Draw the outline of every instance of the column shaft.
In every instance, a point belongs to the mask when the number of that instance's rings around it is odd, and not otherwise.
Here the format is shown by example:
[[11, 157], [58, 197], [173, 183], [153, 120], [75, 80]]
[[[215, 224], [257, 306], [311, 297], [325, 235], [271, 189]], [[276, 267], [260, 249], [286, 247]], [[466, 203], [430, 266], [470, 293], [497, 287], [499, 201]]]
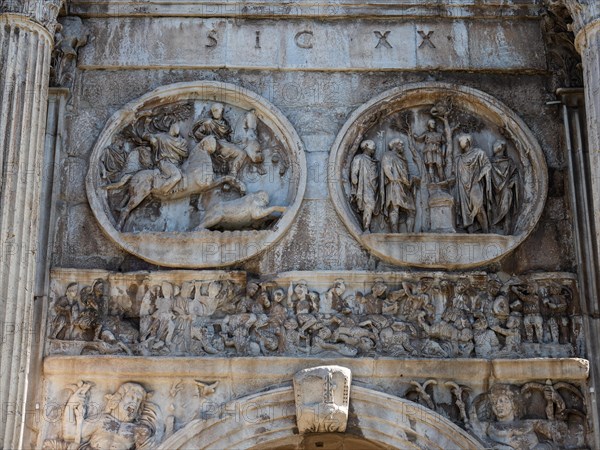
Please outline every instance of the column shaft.
[[[588, 259], [593, 259], [596, 273], [586, 274], [587, 283], [584, 289], [587, 298], [583, 306], [587, 309], [585, 313], [586, 351], [590, 364], [590, 410], [594, 432], [594, 443], [597, 448], [600, 444], [600, 307], [598, 296], [598, 267], [600, 263], [600, 22], [598, 6], [592, 3], [584, 8], [576, 2], [572, 2], [568, 5], [577, 26], [575, 45], [581, 55], [583, 68], [587, 140], [587, 174], [581, 174], [589, 178], [587, 195], [589, 199], [585, 207], [592, 209], [583, 216], [591, 216], [588, 247]], [[585, 266], [578, 269], [585, 270]]]
[[[593, 210], [596, 218], [595, 223], [596, 227], [595, 234], [596, 242], [600, 243], [600, 20], [597, 20], [580, 33], [585, 33], [585, 42], [583, 43], [581, 38], [578, 39], [579, 47], [581, 53], [584, 73], [585, 98], [587, 121], [587, 131], [591, 174]], [[600, 314], [600, 305], [598, 305], [595, 314]], [[595, 249], [600, 252], [600, 244]], [[600, 253], [596, 255], [600, 262]]]
[[0, 319], [2, 327], [2, 337], [0, 351], [0, 404], [2, 408], [0, 424], [0, 447], [7, 449], [22, 447], [23, 418], [29, 409], [25, 404], [33, 325], [31, 321], [34, 292], [41, 172], [46, 116], [49, 70], [52, 45], [52, 37], [46, 29], [25, 16], [6, 14], [0, 16], [0, 59], [3, 68], [0, 74], [0, 238], [1, 249], [0, 260]]

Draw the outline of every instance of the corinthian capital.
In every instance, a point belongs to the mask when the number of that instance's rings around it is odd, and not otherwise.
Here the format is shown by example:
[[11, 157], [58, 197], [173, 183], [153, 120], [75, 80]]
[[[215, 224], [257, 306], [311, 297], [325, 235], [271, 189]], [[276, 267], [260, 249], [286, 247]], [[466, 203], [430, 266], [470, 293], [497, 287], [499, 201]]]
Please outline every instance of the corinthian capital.
[[600, 0], [546, 0], [546, 3], [549, 9], [566, 8], [573, 21], [572, 26], [572, 31], [576, 35], [587, 26], [593, 22], [600, 19]]
[[41, 24], [53, 34], [57, 23], [56, 19], [64, 0], [2, 0], [0, 3], [0, 14], [8, 13], [24, 15], [32, 20]]

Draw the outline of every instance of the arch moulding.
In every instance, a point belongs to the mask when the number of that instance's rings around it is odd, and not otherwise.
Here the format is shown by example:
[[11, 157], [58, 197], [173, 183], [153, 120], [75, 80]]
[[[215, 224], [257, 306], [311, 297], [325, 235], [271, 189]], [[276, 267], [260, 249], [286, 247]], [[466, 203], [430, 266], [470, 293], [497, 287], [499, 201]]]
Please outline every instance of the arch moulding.
[[[231, 401], [214, 409], [211, 417], [201, 418], [191, 422], [164, 441], [158, 449], [167, 450], [193, 448], [211, 449], [234, 448], [269, 448], [269, 443], [299, 437], [296, 425], [296, 411], [293, 388], [290, 386], [273, 389]], [[356, 435], [375, 443], [391, 448], [406, 449], [417, 448], [440, 449], [456, 448], [469, 449], [483, 449], [482, 445], [473, 437], [447, 419], [430, 410], [410, 401], [359, 386], [351, 386], [350, 414], [347, 433]]]

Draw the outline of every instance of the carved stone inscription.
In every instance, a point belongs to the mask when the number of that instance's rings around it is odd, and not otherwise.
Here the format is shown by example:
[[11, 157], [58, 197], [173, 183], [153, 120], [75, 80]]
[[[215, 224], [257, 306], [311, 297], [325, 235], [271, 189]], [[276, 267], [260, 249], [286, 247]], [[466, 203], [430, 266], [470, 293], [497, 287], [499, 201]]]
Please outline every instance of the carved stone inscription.
[[[340, 182], [330, 184], [335, 206], [350, 230], [363, 245], [390, 262], [441, 267], [468, 267], [496, 259], [512, 249], [522, 241], [532, 229], [541, 214], [546, 192], [547, 177], [543, 155], [532, 135], [514, 114], [490, 97], [474, 90], [439, 84], [419, 84], [388, 92], [356, 111], [338, 136], [331, 156], [330, 177]], [[455, 248], [423, 252], [422, 248], [433, 248], [454, 243]], [[468, 255], [466, 249], [470, 247], [479, 247]]]
[[[185, 83], [159, 89], [118, 113], [109, 122], [97, 143], [91, 159], [87, 183], [90, 204], [102, 227], [117, 243], [141, 257], [164, 265], [202, 267], [222, 265], [247, 258], [263, 250], [281, 235], [289, 225], [299, 206], [305, 183], [304, 156], [294, 131], [284, 118], [262, 99], [247, 91], [219, 83]], [[234, 235], [222, 235], [232, 230]], [[210, 249], [202, 247], [212, 244]]]
[[247, 280], [243, 272], [199, 272], [110, 274], [90, 271], [55, 271], [46, 354], [83, 354], [269, 356], [367, 356], [459, 358], [502, 358], [583, 356], [582, 318], [578, 306], [574, 277], [568, 274], [550, 273], [510, 277], [504, 274], [468, 273], [461, 275], [443, 275], [436, 273], [411, 274], [403, 273], [358, 276], [348, 273], [329, 274], [324, 282], [311, 273], [281, 274], [273, 279]]
[[[414, 6], [395, 3], [392, 8], [409, 8], [412, 12], [406, 17], [368, 18], [362, 6], [356, 6], [364, 14], [360, 21], [345, 17], [341, 20], [291, 20], [239, 21], [213, 17], [205, 18], [194, 16], [180, 17], [177, 27], [170, 27], [169, 8], [157, 2], [156, 7], [164, 10], [164, 16], [158, 15], [149, 20], [147, 29], [137, 27], [133, 24], [108, 21], [91, 22], [92, 32], [99, 42], [105, 42], [113, 37], [115, 44], [109, 50], [101, 45], [88, 46], [82, 54], [80, 67], [137, 67], [141, 64], [150, 64], [154, 67], [192, 68], [211, 70], [215, 67], [234, 69], [247, 68], [326, 70], [340, 71], [389, 69], [404, 70], [443, 68], [447, 70], [546, 70], [545, 50], [541, 39], [522, 39], [539, 32], [539, 22], [523, 20], [511, 21], [511, 27], [499, 27], [491, 21], [480, 20], [480, 11], [477, 6], [471, 5], [477, 12], [468, 17], [461, 11], [436, 20], [417, 19], [412, 13], [420, 10]], [[161, 32], [163, 45], [157, 46], [146, 37]], [[300, 4], [276, 8], [289, 17]], [[269, 6], [257, 6], [255, 11], [266, 14], [273, 9]], [[502, 46], [491, 46], [489, 40], [492, 35]], [[320, 5], [306, 4], [309, 9], [319, 9]], [[530, 4], [532, 17], [539, 13]], [[135, 45], [137, 52], [131, 53], [129, 45]], [[223, 10], [218, 13], [234, 13], [235, 7], [228, 11]], [[131, 6], [120, 6], [119, 13]], [[463, 4], [451, 6], [460, 10]], [[185, 35], [187, 40], [177, 39]]]

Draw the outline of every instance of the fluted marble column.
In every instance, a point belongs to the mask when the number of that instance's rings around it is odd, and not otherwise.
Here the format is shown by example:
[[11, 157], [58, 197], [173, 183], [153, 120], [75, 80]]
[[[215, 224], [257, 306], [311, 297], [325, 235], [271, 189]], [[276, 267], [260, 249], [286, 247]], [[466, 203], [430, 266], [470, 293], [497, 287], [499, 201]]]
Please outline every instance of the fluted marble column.
[[3, 0], [0, 4], [0, 109], [0, 329], [0, 448], [9, 449], [23, 448], [22, 441], [24, 420], [30, 408], [25, 404], [32, 339], [32, 318], [37, 250], [38, 217], [48, 90], [50, 62], [56, 19], [60, 6], [60, 0]]
[[[582, 261], [589, 260], [590, 264], [583, 264], [578, 270], [584, 271], [591, 267], [599, 268], [600, 259], [600, 0], [550, 0], [566, 6], [573, 20], [572, 29], [575, 35], [575, 46], [582, 58], [584, 82], [586, 133], [577, 130], [577, 121], [569, 117], [568, 110], [573, 96], [566, 92], [562, 95], [566, 108], [565, 121], [574, 123], [576, 140], [573, 150], [579, 153], [581, 161], [580, 176], [587, 178], [587, 192], [579, 192], [584, 198], [575, 199], [583, 207], [588, 209], [587, 214], [581, 214], [590, 218], [589, 232], [581, 233], [591, 242], [583, 243], [583, 248], [591, 255], [584, 255]], [[585, 310], [585, 328], [587, 348], [587, 356], [590, 361], [590, 411], [594, 429], [594, 448], [600, 448], [600, 287], [597, 281], [599, 277], [597, 273], [589, 274], [581, 278], [586, 285], [582, 287], [586, 297], [583, 306]], [[587, 134], [587, 159], [582, 152], [585, 147], [585, 134]]]
[[[587, 122], [587, 131], [590, 160], [591, 177], [593, 190], [592, 197], [596, 228], [596, 241], [600, 243], [600, 0], [563, 0], [573, 19], [573, 29], [575, 36], [575, 47], [581, 55], [584, 75], [584, 87]], [[600, 262], [600, 244], [595, 251]], [[594, 312], [600, 314], [600, 304]]]

